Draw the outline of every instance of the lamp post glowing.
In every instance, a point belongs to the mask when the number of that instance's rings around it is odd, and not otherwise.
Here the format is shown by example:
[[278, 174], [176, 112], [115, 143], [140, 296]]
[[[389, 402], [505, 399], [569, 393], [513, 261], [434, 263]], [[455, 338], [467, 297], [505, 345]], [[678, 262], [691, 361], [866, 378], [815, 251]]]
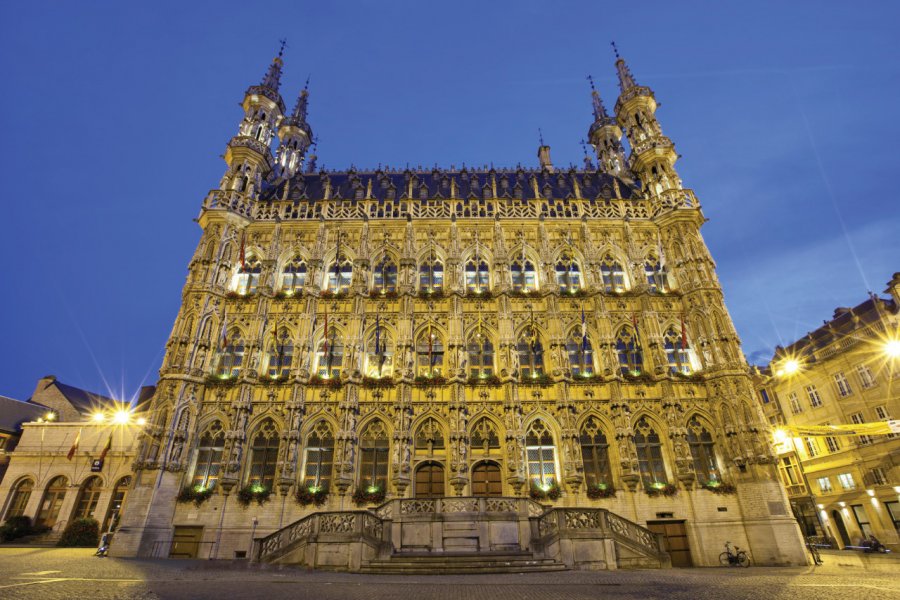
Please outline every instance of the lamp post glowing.
[[900, 340], [888, 340], [884, 345], [884, 352], [888, 357], [893, 359], [900, 358]]

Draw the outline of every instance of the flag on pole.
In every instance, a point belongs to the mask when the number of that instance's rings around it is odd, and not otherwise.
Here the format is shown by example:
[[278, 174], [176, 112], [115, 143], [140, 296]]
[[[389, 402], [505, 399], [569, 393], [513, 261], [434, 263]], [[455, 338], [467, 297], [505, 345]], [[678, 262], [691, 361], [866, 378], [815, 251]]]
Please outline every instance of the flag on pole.
[[581, 325], [582, 345], [582, 349], [586, 350], [588, 345], [586, 319], [583, 305], [582, 304], [581, 311]]
[[79, 431], [74, 441], [67, 454], [67, 460], [71, 461], [75, 454], [78, 448], [82, 431], [80, 428]]
[[223, 311], [222, 323], [221, 340], [221, 344], [222, 348], [226, 348], [228, 344], [227, 333], [227, 315], [224, 309]]
[[435, 362], [435, 357], [433, 351], [433, 340], [434, 336], [432, 331], [429, 330], [429, 335], [428, 339], [429, 343], [428, 348], [429, 364], [433, 369]]
[[239, 254], [239, 258], [241, 265], [242, 270], [246, 268], [245, 259], [245, 232], [242, 231], [240, 247]]
[[110, 433], [107, 442], [101, 452], [99, 458], [100, 462], [104, 460], [112, 445], [112, 433]]
[[686, 350], [687, 346], [687, 337], [685, 324], [683, 315], [680, 320], [681, 330], [681, 349], [682, 351]]
[[323, 352], [327, 354], [328, 352], [328, 316], [327, 303], [325, 306], [324, 322], [323, 341]]
[[534, 320], [533, 307], [531, 310], [531, 341], [530, 339], [531, 350], [534, 355], [536, 355], [541, 352], [541, 348]]

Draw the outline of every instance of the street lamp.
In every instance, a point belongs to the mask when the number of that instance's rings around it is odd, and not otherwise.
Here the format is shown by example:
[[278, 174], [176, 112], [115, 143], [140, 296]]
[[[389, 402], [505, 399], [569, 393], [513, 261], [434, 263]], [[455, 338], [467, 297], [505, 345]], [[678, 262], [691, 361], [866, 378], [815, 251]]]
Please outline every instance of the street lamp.
[[884, 352], [888, 357], [893, 359], [900, 358], [900, 339], [892, 339], [887, 341], [884, 345]]

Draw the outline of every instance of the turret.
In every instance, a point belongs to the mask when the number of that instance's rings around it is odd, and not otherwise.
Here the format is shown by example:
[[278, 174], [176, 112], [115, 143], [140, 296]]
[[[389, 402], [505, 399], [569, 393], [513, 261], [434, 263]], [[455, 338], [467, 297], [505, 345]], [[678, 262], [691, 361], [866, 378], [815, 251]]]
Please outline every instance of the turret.
[[309, 79], [300, 94], [296, 104], [290, 116], [281, 121], [278, 132], [280, 143], [277, 153], [276, 160], [280, 174], [284, 178], [288, 179], [300, 170], [305, 153], [312, 143], [313, 133], [311, 127], [307, 122], [308, 106], [308, 87]]
[[544, 143], [542, 133], [539, 128], [539, 139], [540, 143], [537, 155], [542, 169], [545, 169], [550, 172], [555, 171], [550, 156], [550, 147]]
[[621, 143], [622, 131], [613, 117], [608, 114], [594, 85], [592, 77], [588, 76], [591, 87], [594, 121], [588, 131], [590, 145], [594, 147], [597, 157], [599, 170], [610, 175], [631, 179], [627, 174], [624, 149]]
[[674, 168], [678, 156], [671, 140], [663, 134], [655, 116], [657, 105], [653, 92], [650, 88], [638, 85], [628, 67], [613, 43], [616, 59], [616, 66], [621, 92], [615, 106], [616, 120], [628, 137], [632, 152], [629, 158], [629, 165], [632, 172], [642, 183], [645, 193], [655, 196], [669, 189], [681, 189], [681, 182]]
[[260, 84], [248, 88], [242, 103], [244, 114], [237, 135], [229, 140], [224, 159], [229, 166], [221, 185], [222, 189], [231, 189], [250, 196], [257, 195], [262, 181], [272, 169], [274, 164], [270, 146], [276, 126], [282, 118], [285, 106], [279, 92], [280, 80], [282, 74], [284, 42]]

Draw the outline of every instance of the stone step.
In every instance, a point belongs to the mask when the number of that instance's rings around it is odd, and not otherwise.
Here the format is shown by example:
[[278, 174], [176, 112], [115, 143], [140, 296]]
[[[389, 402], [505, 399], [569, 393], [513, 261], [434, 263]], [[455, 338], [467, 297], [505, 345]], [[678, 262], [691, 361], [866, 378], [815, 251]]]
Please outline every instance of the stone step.
[[376, 559], [361, 568], [361, 572], [369, 573], [400, 574], [406, 573], [413, 574], [431, 573], [452, 574], [477, 573], [512, 573], [558, 571], [567, 570], [567, 566], [552, 559], [535, 558], [529, 553], [496, 553], [487, 552], [483, 553], [438, 553], [396, 554], [387, 559]]

